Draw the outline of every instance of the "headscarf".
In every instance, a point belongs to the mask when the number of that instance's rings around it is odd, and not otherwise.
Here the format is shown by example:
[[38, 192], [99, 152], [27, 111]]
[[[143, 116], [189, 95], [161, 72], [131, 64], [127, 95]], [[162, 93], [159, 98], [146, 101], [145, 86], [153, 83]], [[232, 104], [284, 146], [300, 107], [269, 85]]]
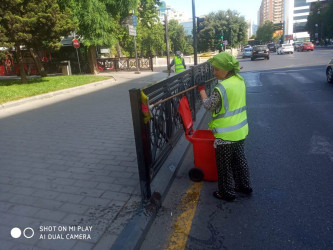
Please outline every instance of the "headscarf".
[[207, 60], [214, 66], [214, 67], [228, 71], [234, 71], [236, 76], [242, 79], [243, 79], [238, 73], [240, 70], [239, 66], [239, 62], [235, 57], [230, 54], [226, 52], [222, 52]]

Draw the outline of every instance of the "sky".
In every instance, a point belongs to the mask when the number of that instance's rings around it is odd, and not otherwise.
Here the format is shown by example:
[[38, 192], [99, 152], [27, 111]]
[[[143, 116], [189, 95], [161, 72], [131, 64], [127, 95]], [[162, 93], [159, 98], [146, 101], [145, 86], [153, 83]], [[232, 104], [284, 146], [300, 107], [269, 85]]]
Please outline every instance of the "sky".
[[[220, 10], [225, 10], [229, 9], [231, 10], [235, 10], [240, 13], [241, 16], [244, 16], [247, 21], [251, 20], [255, 23], [257, 23], [257, 13], [260, 7], [261, 0], [194, 0], [195, 4], [195, 12], [196, 16], [206, 15], [212, 12], [216, 12]], [[185, 12], [188, 17], [192, 17], [192, 0], [164, 0], [166, 4], [171, 6], [174, 9], [178, 11]]]

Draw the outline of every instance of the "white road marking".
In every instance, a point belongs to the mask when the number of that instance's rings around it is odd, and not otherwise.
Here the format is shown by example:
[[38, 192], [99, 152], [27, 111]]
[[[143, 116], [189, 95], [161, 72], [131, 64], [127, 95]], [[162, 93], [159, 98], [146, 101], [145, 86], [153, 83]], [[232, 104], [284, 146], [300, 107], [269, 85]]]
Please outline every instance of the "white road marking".
[[329, 142], [327, 137], [322, 136], [317, 133], [316, 133], [312, 136], [311, 140], [311, 144], [310, 151], [311, 154], [323, 155], [327, 155], [332, 163], [333, 161], [333, 145]]
[[240, 73], [240, 74], [244, 79], [247, 87], [253, 87], [262, 86], [262, 83], [260, 81], [260, 77], [259, 79], [260, 73], [252, 72], [243, 72], [245, 73]]
[[302, 74], [298, 73], [289, 73], [289, 75], [299, 82], [302, 83], [313, 83], [313, 81], [303, 76]]

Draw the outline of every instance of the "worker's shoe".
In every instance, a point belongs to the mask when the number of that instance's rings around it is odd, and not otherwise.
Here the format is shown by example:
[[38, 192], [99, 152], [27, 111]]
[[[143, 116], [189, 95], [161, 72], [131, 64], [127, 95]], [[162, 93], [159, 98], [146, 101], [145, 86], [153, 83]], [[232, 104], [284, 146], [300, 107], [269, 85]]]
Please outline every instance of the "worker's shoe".
[[235, 199], [235, 195], [223, 195], [218, 191], [214, 191], [213, 194], [214, 197], [218, 199], [221, 199], [227, 201], [231, 202], [229, 201], [234, 201]]
[[235, 188], [235, 191], [241, 193], [249, 195], [253, 192], [253, 189], [249, 187], [250, 188]]

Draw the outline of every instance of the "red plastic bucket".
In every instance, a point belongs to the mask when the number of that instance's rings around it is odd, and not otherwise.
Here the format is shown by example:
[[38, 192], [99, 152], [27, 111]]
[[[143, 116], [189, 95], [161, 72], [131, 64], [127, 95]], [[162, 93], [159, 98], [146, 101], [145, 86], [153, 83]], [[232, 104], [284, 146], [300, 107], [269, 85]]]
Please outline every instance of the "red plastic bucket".
[[217, 181], [217, 170], [215, 156], [215, 149], [213, 146], [215, 138], [213, 134], [210, 130], [199, 130], [193, 131], [193, 122], [191, 113], [188, 101], [185, 95], [180, 101], [178, 110], [182, 118], [185, 131], [186, 139], [190, 141], [193, 145], [194, 161], [194, 165], [199, 168], [203, 171], [203, 179], [207, 181]]

